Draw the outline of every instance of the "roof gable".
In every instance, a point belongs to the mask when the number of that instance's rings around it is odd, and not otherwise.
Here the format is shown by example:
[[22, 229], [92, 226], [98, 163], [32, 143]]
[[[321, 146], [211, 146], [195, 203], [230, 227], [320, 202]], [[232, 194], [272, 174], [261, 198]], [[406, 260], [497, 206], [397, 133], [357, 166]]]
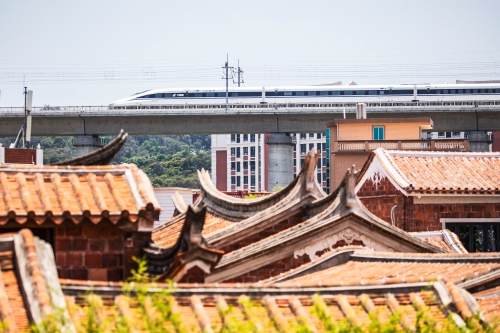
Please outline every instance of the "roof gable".
[[382, 148], [378, 148], [370, 154], [358, 177], [356, 190], [358, 190], [367, 179], [371, 179], [376, 184], [381, 177], [387, 177], [396, 188], [406, 195], [443, 195], [456, 194], [479, 195], [500, 195], [500, 153], [441, 152], [417, 152], [386, 150]]

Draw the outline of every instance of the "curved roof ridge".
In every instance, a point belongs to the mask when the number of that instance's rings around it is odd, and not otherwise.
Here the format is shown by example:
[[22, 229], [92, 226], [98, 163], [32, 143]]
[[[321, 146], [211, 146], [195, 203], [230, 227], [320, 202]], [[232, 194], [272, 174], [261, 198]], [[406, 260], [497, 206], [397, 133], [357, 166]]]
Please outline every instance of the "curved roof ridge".
[[[312, 150], [307, 155], [301, 170], [295, 179], [283, 189], [268, 196], [261, 197], [250, 199], [245, 199], [235, 198], [220, 191], [213, 184], [207, 171], [203, 169], [198, 171], [200, 182], [202, 189], [200, 198], [195, 205], [203, 203], [207, 205], [209, 211], [219, 212], [222, 210], [217, 208], [223, 208], [226, 218], [240, 220], [249, 217], [249, 214], [244, 214], [258, 212], [268, 208], [284, 199], [297, 185], [302, 185], [304, 192], [309, 192], [318, 197], [324, 197], [326, 194], [317, 183], [316, 177], [314, 175], [314, 171], [319, 155]], [[230, 213], [235, 211], [235, 214]]]

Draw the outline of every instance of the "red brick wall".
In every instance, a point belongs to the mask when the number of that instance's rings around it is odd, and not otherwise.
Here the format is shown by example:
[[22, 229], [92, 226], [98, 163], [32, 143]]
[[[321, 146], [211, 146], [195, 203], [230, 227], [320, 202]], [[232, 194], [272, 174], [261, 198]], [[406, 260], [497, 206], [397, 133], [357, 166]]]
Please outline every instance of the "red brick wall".
[[129, 275], [130, 269], [134, 268], [135, 264], [131, 258], [133, 255], [140, 256], [141, 247], [150, 237], [150, 233], [127, 233], [115, 227], [101, 227], [97, 226], [83, 227], [63, 227], [55, 227], [54, 251], [59, 277], [64, 278], [89, 280], [118, 281], [122, 280]]
[[[226, 282], [240, 282], [244, 283], [249, 282], [257, 282], [286, 272], [309, 262], [310, 262], [309, 255], [303, 255], [295, 259], [293, 255], [291, 256], [258, 268], [249, 272], [243, 273], [242, 275], [223, 281]], [[333, 247], [336, 248], [348, 245], [344, 241], [340, 241]], [[320, 256], [329, 251], [329, 249], [327, 249], [316, 253], [317, 256]], [[363, 245], [363, 243], [355, 241], [352, 245]]]
[[492, 151], [495, 152], [500, 152], [500, 132], [492, 132]]
[[430, 204], [414, 204], [414, 219], [415, 231], [440, 230], [442, 226], [439, 218], [500, 218], [500, 204], [438, 204], [434, 205]]
[[367, 180], [361, 187], [357, 194], [368, 210], [385, 221], [391, 224], [391, 210], [394, 205], [397, 205], [395, 212], [395, 225], [403, 230], [411, 232], [440, 230], [442, 226], [440, 218], [498, 218], [500, 213], [500, 204], [414, 204], [414, 196], [406, 197], [395, 188], [386, 177], [379, 184], [375, 185], [371, 180]]
[[293, 226], [301, 222], [302, 214], [298, 214], [290, 218], [284, 220], [261, 231], [257, 233], [251, 234], [241, 240], [232, 243], [221, 248], [225, 253], [228, 253], [251, 244], [257, 242], [261, 240]]
[[[377, 185], [370, 179], [366, 180], [357, 193], [358, 196], [365, 207], [371, 212], [388, 223], [392, 223], [391, 218], [391, 211], [395, 204], [396, 206], [395, 213], [396, 221], [395, 225], [403, 229], [404, 220], [404, 216], [401, 214], [403, 211], [400, 206], [400, 197], [404, 196], [397, 190], [387, 178], [383, 178]], [[398, 212], [398, 207], [400, 211]]]
[[22, 164], [36, 164], [36, 149], [31, 149], [11, 148], [5, 148], [5, 163]]
[[216, 151], [216, 188], [221, 191], [226, 191], [228, 190], [227, 185], [227, 152], [228, 151], [225, 150], [221, 151]]

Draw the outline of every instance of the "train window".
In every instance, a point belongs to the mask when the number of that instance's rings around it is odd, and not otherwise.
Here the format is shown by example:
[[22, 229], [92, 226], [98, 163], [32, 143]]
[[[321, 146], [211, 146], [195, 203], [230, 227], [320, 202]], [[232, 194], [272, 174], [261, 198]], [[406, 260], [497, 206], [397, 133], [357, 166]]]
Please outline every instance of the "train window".
[[457, 92], [457, 94], [463, 94], [463, 89], [458, 89]]
[[202, 97], [202, 93], [194, 93], [194, 97]]
[[237, 92], [233, 92], [229, 94], [231, 95], [229, 96], [234, 97], [238, 97], [238, 93]]
[[481, 89], [480, 92], [481, 93], [485, 93], [485, 89]]
[[340, 95], [340, 91], [334, 91], [333, 90], [332, 95]]
[[496, 93], [500, 93], [500, 88], [498, 88], [496, 89], [495, 90]]
[[368, 91], [368, 94], [371, 95], [376, 95], [377, 93], [377, 91], [375, 90], [372, 90]]
[[488, 93], [492, 93], [495, 91], [492, 89], [488, 89]]
[[380, 95], [384, 95], [384, 91], [382, 90], [380, 91], [379, 92]]
[[213, 92], [211, 93], [206, 93], [206, 97], [214, 97], [214, 93]]
[[217, 97], [225, 97], [226, 95], [226, 93], [224, 92], [218, 92], [217, 95]]
[[297, 91], [296, 94], [296, 96], [304, 96], [304, 92], [302, 91]]
[[320, 91], [320, 95], [328, 95], [328, 91]]
[[470, 94], [471, 92], [471, 90], [470, 89], [466, 89], [465, 92], [465, 93]]
[[317, 95], [317, 92], [315, 91], [309, 91], [308, 90], [307, 95], [312, 96], [313, 95]]
[[451, 89], [450, 92], [450, 94], [456, 94], [456, 90], [455, 89]]
[[437, 89], [439, 90], [435, 90], [436, 95], [437, 94], [441, 94], [442, 93], [441, 90]]
[[448, 94], [449, 93], [448, 89], [444, 89], [443, 92], [443, 94]]
[[478, 89], [474, 89], [473, 88], [472, 93], [477, 94], [478, 93]]
[[289, 92], [285, 91], [284, 94], [284, 96], [292, 96], [292, 92]]
[[346, 95], [353, 95], [353, 91], [351, 91], [347, 90], [343, 92], [345, 96]]

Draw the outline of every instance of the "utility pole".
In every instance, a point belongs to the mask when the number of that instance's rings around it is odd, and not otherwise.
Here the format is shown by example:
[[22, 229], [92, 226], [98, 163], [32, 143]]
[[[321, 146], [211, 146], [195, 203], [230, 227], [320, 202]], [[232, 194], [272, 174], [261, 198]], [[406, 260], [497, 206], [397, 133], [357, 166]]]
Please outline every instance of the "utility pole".
[[[224, 74], [223, 79], [227, 80], [226, 81], [226, 111], [228, 111], [228, 80], [231, 78], [232, 79], [235, 77], [232, 75], [234, 68], [228, 66], [228, 55], [227, 53], [227, 58], [224, 67], [222, 67], [224, 71], [223, 72]], [[229, 70], [231, 70], [231, 77], [230, 77], [229, 76]]]

